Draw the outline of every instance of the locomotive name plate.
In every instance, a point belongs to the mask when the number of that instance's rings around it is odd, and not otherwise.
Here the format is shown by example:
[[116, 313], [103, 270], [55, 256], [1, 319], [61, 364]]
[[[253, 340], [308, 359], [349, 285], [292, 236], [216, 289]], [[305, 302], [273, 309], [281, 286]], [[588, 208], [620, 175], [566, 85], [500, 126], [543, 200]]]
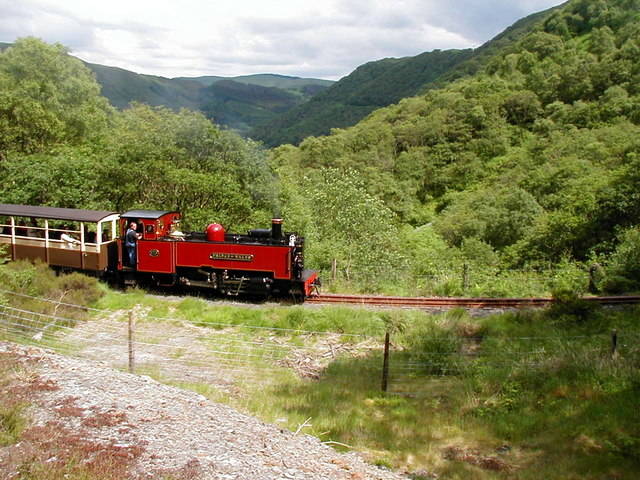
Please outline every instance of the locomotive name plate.
[[249, 262], [253, 261], [254, 255], [250, 254], [245, 254], [223, 253], [214, 253], [209, 254], [209, 258], [212, 260], [236, 261], [245, 262]]

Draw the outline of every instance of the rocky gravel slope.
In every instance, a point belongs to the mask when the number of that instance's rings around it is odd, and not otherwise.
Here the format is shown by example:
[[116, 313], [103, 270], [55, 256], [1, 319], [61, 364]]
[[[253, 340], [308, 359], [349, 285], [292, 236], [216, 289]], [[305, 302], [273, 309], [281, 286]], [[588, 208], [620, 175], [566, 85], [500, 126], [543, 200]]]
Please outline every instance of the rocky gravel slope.
[[[66, 357], [41, 349], [0, 342], [0, 354], [13, 356], [29, 367], [30, 374], [14, 379], [13, 388], [19, 388], [19, 383], [35, 382], [47, 388], [33, 388], [29, 398], [32, 429], [55, 426], [55, 431], [74, 432], [75, 442], [81, 436], [83, 442], [94, 446], [84, 450], [96, 452], [107, 449], [128, 460], [127, 477], [132, 479], [157, 478], [238, 480], [309, 480], [347, 479], [398, 480], [407, 477], [366, 464], [357, 454], [340, 454], [314, 437], [281, 429], [240, 413], [227, 406], [211, 402], [199, 394], [161, 384], [147, 377], [124, 373], [95, 362]], [[0, 479], [18, 478], [11, 459], [26, 442], [0, 449]]]

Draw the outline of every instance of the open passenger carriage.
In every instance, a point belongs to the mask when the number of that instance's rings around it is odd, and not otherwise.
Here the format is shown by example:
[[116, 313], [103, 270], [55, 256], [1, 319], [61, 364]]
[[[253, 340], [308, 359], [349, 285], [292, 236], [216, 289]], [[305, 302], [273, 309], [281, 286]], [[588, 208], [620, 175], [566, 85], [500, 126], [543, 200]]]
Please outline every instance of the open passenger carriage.
[[116, 247], [118, 213], [112, 212], [23, 205], [0, 204], [0, 243], [8, 246], [8, 253], [13, 260], [24, 259], [41, 260], [54, 268], [80, 270], [100, 274], [115, 266], [109, 264]]

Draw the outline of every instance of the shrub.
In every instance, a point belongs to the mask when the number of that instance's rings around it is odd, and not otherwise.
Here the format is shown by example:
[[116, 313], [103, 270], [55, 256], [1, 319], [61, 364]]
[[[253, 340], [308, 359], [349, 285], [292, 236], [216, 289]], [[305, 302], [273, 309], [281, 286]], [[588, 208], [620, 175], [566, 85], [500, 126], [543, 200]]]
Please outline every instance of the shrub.
[[607, 277], [604, 283], [605, 290], [614, 293], [621, 293], [640, 289], [640, 228], [634, 227], [624, 232], [621, 236], [621, 240], [618, 246], [610, 258], [609, 266], [606, 270]]
[[407, 354], [412, 362], [416, 363], [425, 373], [437, 375], [444, 375], [458, 372], [459, 367], [460, 349], [463, 342], [454, 325], [440, 325], [432, 321], [423, 323], [406, 332], [403, 341]]
[[581, 264], [571, 261], [567, 259], [563, 259], [560, 263], [556, 272], [552, 280], [552, 286], [551, 291], [554, 298], [562, 302], [572, 301], [581, 297], [587, 292], [588, 286], [588, 273], [583, 269]]
[[69, 307], [56, 303], [58, 302], [75, 305], [82, 307], [92, 305], [104, 295], [104, 290], [96, 279], [76, 272], [69, 274], [57, 275], [42, 262], [15, 261], [0, 266], [0, 284], [2, 289], [20, 294], [14, 295], [7, 293], [2, 295], [0, 301], [11, 306], [63, 318], [71, 325], [87, 316], [84, 308]]

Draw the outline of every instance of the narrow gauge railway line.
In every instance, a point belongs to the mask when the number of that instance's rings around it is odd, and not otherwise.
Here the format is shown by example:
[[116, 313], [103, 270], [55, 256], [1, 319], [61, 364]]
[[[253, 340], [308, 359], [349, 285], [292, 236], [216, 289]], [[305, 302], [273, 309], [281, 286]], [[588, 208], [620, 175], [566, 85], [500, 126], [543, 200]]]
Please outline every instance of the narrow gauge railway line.
[[[430, 309], [437, 308], [444, 309], [458, 307], [472, 309], [492, 309], [546, 307], [555, 301], [551, 298], [472, 298], [450, 297], [409, 297], [387, 296], [357, 295], [329, 294], [322, 294], [305, 299], [307, 304], [342, 304], [405, 308]], [[585, 297], [584, 301], [597, 303], [603, 305], [620, 305], [640, 303], [640, 296], [609, 296], [605, 297]]]

